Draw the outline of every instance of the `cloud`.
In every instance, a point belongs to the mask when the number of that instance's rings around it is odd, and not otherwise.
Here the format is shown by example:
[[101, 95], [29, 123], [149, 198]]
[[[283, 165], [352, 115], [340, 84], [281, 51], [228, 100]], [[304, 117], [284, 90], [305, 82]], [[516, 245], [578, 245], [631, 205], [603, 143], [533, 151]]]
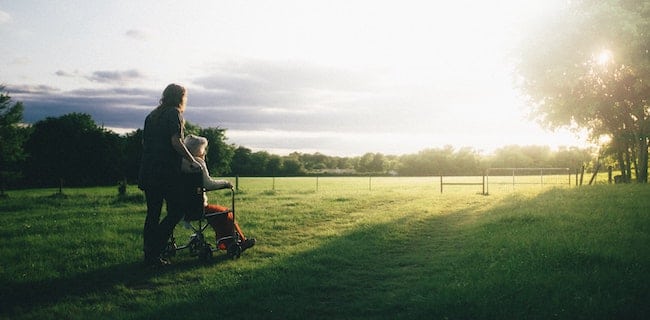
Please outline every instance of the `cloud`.
[[77, 77], [85, 79], [93, 82], [111, 84], [118, 84], [123, 85], [129, 82], [135, 81], [144, 78], [144, 75], [137, 70], [131, 69], [132, 70], [118, 71], [95, 71], [89, 74], [82, 74], [78, 71], [71, 72], [63, 70], [57, 70], [54, 74], [59, 77]]
[[449, 121], [443, 121], [443, 116], [449, 113], [449, 108], [463, 104], [468, 105], [482, 96], [473, 89], [451, 90], [435, 77], [418, 83], [419, 79], [411, 79], [409, 73], [398, 73], [387, 68], [355, 68], [345, 69], [298, 62], [247, 60], [239, 60], [215, 65], [206, 69], [209, 73], [193, 82], [199, 88], [191, 88], [188, 102], [187, 119], [197, 118], [200, 126], [219, 126], [236, 130], [331, 131], [348, 133], [367, 132], [428, 132], [447, 129], [452, 125]]
[[[508, 125], [491, 119], [490, 100], [485, 91], [470, 81], [459, 86], [450, 86], [436, 78], [417, 78], [406, 72], [375, 68], [342, 69], [300, 62], [248, 60], [244, 59], [205, 67], [203, 76], [186, 80], [189, 91], [188, 106], [184, 115], [186, 120], [202, 127], [218, 127], [227, 129], [227, 135], [233, 143], [251, 148], [272, 150], [283, 153], [292, 150], [304, 152], [314, 151], [353, 154], [365, 152], [406, 152], [428, 146], [455, 142], [441, 137], [453, 137], [458, 140], [465, 136], [473, 137], [486, 135], [476, 131], [486, 121], [498, 126]], [[109, 128], [141, 128], [146, 115], [156, 106], [163, 88], [153, 89], [121, 84], [144, 77], [137, 70], [117, 71], [96, 71], [89, 75], [58, 70], [56, 76], [91, 78], [108, 86], [101, 88], [89, 88], [66, 91], [47, 86], [14, 86], [18, 94], [14, 97], [25, 104], [24, 120], [32, 123], [50, 116], [59, 116], [72, 112], [89, 113], [97, 123]]]
[[55, 94], [60, 90], [57, 88], [45, 85], [7, 85], [6, 88], [7, 92], [14, 98], [13, 95], [28, 96], [46, 96], [48, 95]]
[[145, 117], [156, 105], [160, 95], [158, 91], [134, 88], [84, 89], [69, 91], [62, 91], [56, 88], [41, 85], [39, 86], [8, 86], [7, 90], [15, 100], [23, 102], [24, 108], [23, 117], [25, 122], [34, 123], [49, 117], [55, 117], [74, 112], [89, 114], [95, 120], [97, 124], [109, 127], [134, 129], [141, 127]]
[[0, 24], [10, 23], [12, 20], [12, 18], [10, 14], [4, 11], [0, 10]]
[[129, 38], [136, 40], [148, 40], [150, 37], [149, 33], [145, 31], [136, 29], [130, 29], [126, 31], [124, 35]]
[[66, 71], [60, 70], [59, 70], [55, 72], [55, 75], [61, 77], [74, 77], [78, 76], [78, 74], [77, 72], [71, 73]]
[[102, 83], [113, 83], [122, 84], [126, 82], [143, 78], [143, 76], [138, 70], [132, 69], [131, 70], [119, 71], [94, 71], [91, 75], [86, 77], [90, 81]]

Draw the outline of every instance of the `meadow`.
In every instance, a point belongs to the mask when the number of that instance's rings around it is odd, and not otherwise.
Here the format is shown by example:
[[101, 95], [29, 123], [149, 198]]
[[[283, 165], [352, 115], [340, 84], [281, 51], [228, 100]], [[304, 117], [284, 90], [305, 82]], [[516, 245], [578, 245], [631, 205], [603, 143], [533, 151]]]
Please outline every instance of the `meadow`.
[[[118, 197], [117, 187], [65, 189], [62, 196], [55, 189], [11, 190], [8, 198], [0, 199], [0, 319], [185, 319], [190, 317], [244, 319], [646, 319], [650, 314], [650, 186], [637, 184], [580, 186], [562, 185], [525, 185], [490, 189], [490, 195], [482, 195], [480, 186], [446, 186], [442, 194], [438, 178], [241, 178], [236, 196], [236, 216], [246, 235], [257, 238], [258, 244], [233, 261], [221, 253], [205, 263], [181, 250], [168, 268], [153, 269], [142, 265], [142, 228], [146, 208], [141, 191], [129, 185], [127, 197]], [[228, 191], [209, 192], [211, 202], [229, 205]], [[180, 225], [176, 230], [178, 240], [190, 236]]]

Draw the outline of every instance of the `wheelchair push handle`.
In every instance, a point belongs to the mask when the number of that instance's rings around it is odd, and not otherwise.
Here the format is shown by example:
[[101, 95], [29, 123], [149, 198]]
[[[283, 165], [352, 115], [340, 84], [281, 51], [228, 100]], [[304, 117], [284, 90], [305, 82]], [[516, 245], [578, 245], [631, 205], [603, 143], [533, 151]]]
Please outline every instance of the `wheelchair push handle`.
[[231, 210], [233, 213], [234, 215], [235, 209], [235, 190], [234, 186], [231, 185], [230, 189], [231, 193]]

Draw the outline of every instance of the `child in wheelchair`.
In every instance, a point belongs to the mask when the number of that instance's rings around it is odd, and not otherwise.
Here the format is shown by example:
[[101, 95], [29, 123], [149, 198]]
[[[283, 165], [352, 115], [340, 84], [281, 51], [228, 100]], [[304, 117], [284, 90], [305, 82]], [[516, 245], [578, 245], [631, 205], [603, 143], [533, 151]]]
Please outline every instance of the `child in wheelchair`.
[[[257, 239], [251, 238], [246, 238], [238, 224], [235, 220], [233, 212], [226, 207], [215, 204], [209, 204], [207, 196], [203, 191], [203, 211], [208, 222], [215, 232], [216, 243], [218, 249], [225, 250], [235, 241], [239, 241], [238, 244], [242, 252], [247, 249], [255, 245]], [[205, 191], [224, 189], [233, 187], [231, 183], [225, 180], [218, 180], [210, 177], [205, 160], [206, 151], [208, 144], [208, 140], [204, 137], [193, 135], [186, 135], [184, 142], [189, 151], [201, 166], [203, 187]], [[196, 171], [190, 167], [189, 162], [184, 159], [181, 168], [184, 173], [191, 173]], [[187, 228], [192, 228], [187, 215], [183, 222]]]

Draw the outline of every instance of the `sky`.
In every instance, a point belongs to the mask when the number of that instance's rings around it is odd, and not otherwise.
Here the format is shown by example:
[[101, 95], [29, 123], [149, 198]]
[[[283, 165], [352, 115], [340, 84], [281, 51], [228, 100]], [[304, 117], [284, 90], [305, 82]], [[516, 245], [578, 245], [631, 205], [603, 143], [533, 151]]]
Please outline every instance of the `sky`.
[[0, 82], [13, 99], [24, 103], [24, 121], [29, 123], [74, 112], [89, 113], [96, 123], [121, 134], [143, 127], [144, 118], [157, 104], [163, 89], [170, 83], [178, 83], [189, 89], [185, 120], [200, 126], [225, 128], [228, 143], [278, 154], [319, 152], [330, 156], [356, 156], [371, 152], [399, 155], [450, 145], [488, 153], [507, 145], [587, 146], [584, 137], [564, 130], [547, 131], [530, 118], [530, 109], [513, 81], [513, 50], [533, 22], [542, 20], [559, 8], [559, 0], [361, 1], [316, 0], [181, 1], [65, 0], [0, 0]]

